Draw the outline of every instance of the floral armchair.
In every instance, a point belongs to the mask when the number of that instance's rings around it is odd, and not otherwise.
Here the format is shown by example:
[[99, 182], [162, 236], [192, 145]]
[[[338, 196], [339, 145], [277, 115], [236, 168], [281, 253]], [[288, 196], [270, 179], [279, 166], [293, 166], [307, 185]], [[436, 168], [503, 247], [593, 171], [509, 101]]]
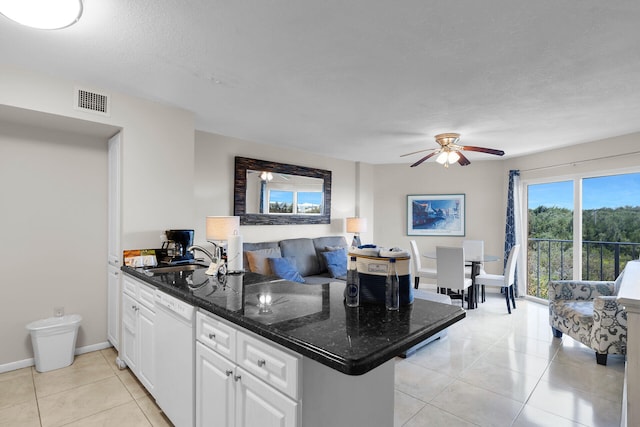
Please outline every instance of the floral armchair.
[[616, 297], [624, 270], [615, 281], [550, 281], [548, 286], [549, 308], [549, 321], [555, 338], [561, 338], [564, 333], [595, 350], [597, 364], [606, 365], [607, 354], [626, 354], [627, 334], [627, 316], [622, 306], [617, 303]]

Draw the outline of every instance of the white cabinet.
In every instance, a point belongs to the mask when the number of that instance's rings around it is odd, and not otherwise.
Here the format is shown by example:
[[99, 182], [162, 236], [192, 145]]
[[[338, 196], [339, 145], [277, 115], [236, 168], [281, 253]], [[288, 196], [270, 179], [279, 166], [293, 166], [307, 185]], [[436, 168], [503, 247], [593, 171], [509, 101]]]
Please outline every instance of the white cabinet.
[[235, 426], [234, 414], [235, 388], [234, 374], [235, 370], [235, 364], [199, 342], [196, 342], [196, 425], [201, 427], [210, 426]]
[[[275, 425], [285, 427], [295, 427], [299, 425], [299, 378], [300, 358], [231, 325], [215, 317], [197, 312], [196, 347], [196, 425], [202, 427], [214, 425], [224, 427], [258, 427], [268, 425]], [[227, 355], [235, 355], [232, 359]]]
[[110, 265], [108, 267], [108, 304], [107, 335], [108, 339], [115, 348], [119, 351], [120, 329], [120, 306], [119, 302], [120, 298], [120, 279], [121, 273], [118, 267]]
[[155, 316], [155, 310], [153, 296], [155, 289], [129, 276], [123, 276], [122, 306], [122, 330], [121, 357], [149, 392], [153, 393], [155, 374], [155, 330], [154, 326]]
[[121, 230], [121, 136], [119, 132], [108, 141], [108, 264], [115, 266], [120, 267], [122, 258], [121, 243], [120, 235]]
[[137, 302], [129, 295], [123, 292], [122, 299], [123, 316], [122, 321], [122, 336], [121, 357], [134, 374], [137, 370], [138, 352], [137, 338], [138, 334], [138, 323]]
[[236, 368], [236, 393], [236, 427], [256, 427], [271, 426], [294, 427], [298, 426], [298, 413], [299, 403], [272, 388], [264, 382], [240, 368]]
[[121, 152], [121, 137], [119, 133], [109, 140], [108, 145], [108, 268], [107, 323], [108, 327], [107, 334], [109, 342], [118, 350], [120, 350], [120, 285], [121, 275], [119, 270], [121, 266], [122, 254], [120, 241], [121, 225], [121, 188], [120, 160]]
[[156, 373], [155, 366], [154, 341], [155, 339], [154, 324], [155, 313], [141, 304], [138, 311], [138, 344], [139, 346], [138, 371], [137, 375], [142, 384], [151, 392], [153, 392], [155, 381], [154, 381]]

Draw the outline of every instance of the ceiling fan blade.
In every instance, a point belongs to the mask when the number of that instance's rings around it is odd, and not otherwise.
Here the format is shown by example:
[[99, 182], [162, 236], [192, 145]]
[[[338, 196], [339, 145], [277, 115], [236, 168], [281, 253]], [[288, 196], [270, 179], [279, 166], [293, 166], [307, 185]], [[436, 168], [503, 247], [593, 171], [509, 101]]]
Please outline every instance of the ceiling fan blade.
[[439, 150], [425, 156], [410, 166], [410, 167], [414, 167], [419, 165], [431, 157], [439, 153]]
[[505, 155], [504, 151], [495, 149], [482, 147], [468, 146], [462, 146], [460, 147], [462, 150], [480, 152], [488, 154], [491, 154], [501, 156]]
[[468, 158], [463, 155], [462, 152], [459, 151], [457, 152], [459, 156], [458, 163], [462, 166], [466, 166], [470, 164], [471, 163], [468, 159]]
[[424, 150], [419, 150], [414, 152], [408, 153], [399, 156], [402, 157], [403, 157], [419, 153], [427, 151], [431, 151], [436, 149], [422, 149]]

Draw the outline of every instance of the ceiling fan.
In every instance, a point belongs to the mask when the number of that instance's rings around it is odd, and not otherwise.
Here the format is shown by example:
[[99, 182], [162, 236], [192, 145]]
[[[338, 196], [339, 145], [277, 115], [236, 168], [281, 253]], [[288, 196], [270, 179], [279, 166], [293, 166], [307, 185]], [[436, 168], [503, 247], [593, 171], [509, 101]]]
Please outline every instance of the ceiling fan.
[[457, 144], [460, 138], [460, 134], [456, 133], [443, 133], [435, 136], [435, 140], [440, 146], [440, 148], [428, 149], [421, 150], [401, 155], [401, 157], [407, 156], [427, 151], [433, 151], [411, 165], [411, 167], [417, 166], [432, 157], [438, 155], [436, 161], [448, 168], [449, 164], [457, 162], [462, 166], [470, 165], [470, 161], [462, 154], [462, 151], [473, 151], [502, 156], [504, 155], [504, 151], [495, 149], [472, 146], [465, 146]]

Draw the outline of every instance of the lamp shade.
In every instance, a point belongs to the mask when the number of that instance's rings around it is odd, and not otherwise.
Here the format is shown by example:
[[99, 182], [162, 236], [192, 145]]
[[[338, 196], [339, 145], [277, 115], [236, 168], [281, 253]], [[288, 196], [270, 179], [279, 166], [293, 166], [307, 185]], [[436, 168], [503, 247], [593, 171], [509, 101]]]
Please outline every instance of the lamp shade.
[[448, 158], [448, 152], [444, 151], [440, 153], [436, 159], [436, 163], [437, 162], [441, 164], [445, 164], [447, 162]]
[[367, 231], [367, 222], [366, 218], [351, 217], [346, 219], [346, 229], [348, 233], [359, 233]]
[[207, 241], [227, 241], [233, 234], [238, 234], [240, 225], [238, 216], [206, 216], [206, 237]]

